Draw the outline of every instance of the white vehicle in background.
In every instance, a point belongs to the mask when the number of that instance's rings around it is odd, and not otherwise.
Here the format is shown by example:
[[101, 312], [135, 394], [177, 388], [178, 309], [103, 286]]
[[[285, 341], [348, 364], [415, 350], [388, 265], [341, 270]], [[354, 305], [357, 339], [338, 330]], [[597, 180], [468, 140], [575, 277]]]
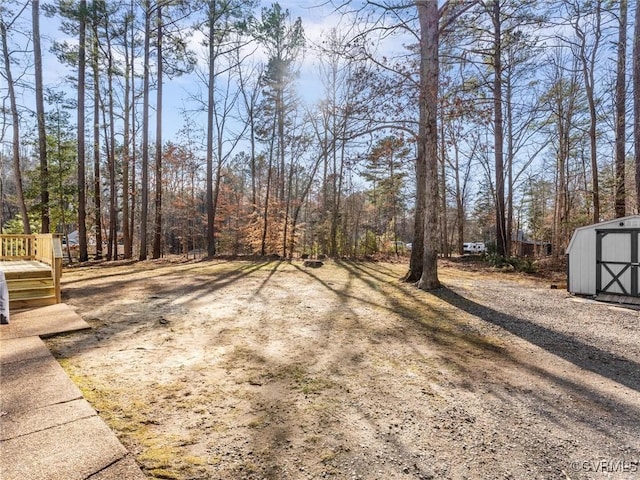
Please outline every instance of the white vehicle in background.
[[463, 243], [463, 253], [468, 254], [480, 254], [488, 252], [486, 246], [483, 242], [472, 242], [468, 243]]

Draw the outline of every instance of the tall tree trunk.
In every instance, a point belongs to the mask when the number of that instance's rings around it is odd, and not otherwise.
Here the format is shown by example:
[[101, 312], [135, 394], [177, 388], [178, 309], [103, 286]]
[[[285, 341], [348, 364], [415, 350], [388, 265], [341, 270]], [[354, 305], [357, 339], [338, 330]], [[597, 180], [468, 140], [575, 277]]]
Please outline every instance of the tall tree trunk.
[[147, 233], [148, 211], [148, 191], [149, 181], [148, 177], [149, 149], [149, 118], [150, 56], [151, 18], [151, 13], [150, 0], [145, 0], [144, 4], [145, 16], [144, 62], [143, 95], [143, 109], [142, 142], [141, 205], [140, 228], [140, 239], [139, 260], [147, 260]]
[[[341, 142], [339, 155], [335, 154], [337, 149], [335, 135], [332, 140], [333, 144], [332, 148], [333, 153], [333, 169], [334, 173], [332, 183], [332, 208], [331, 231], [331, 254], [334, 258], [341, 252], [342, 248], [338, 243], [339, 223], [341, 215], [343, 192], [344, 175], [346, 151], [346, 142]], [[344, 132], [344, 127], [345, 119], [341, 128]]]
[[[238, 68], [238, 86], [239, 86], [247, 116], [246, 122], [248, 126], [248, 131], [250, 150], [250, 164], [251, 186], [251, 214], [257, 213], [257, 163], [256, 144], [255, 107], [257, 95], [259, 90], [257, 81], [254, 88], [249, 91], [249, 86], [243, 74], [242, 68]], [[210, 56], [214, 53], [210, 50]], [[213, 101], [212, 99], [209, 104], [211, 105]], [[212, 76], [212, 71], [208, 73]], [[211, 97], [213, 100], [213, 91]], [[209, 31], [211, 36], [212, 30]], [[238, 57], [238, 64], [240, 63]]]
[[[404, 281], [414, 283], [419, 281], [422, 275], [423, 266], [424, 240], [425, 231], [424, 231], [426, 192], [426, 157], [424, 151], [424, 142], [420, 141], [425, 135], [425, 127], [421, 122], [419, 126], [419, 130], [416, 161], [416, 187], [414, 223], [414, 231], [408, 271], [403, 278]], [[423, 99], [420, 100], [422, 105]]]
[[[124, 131], [122, 159], [122, 209], [123, 231], [123, 255], [126, 260], [132, 258], [131, 242], [131, 233], [129, 227], [129, 174], [131, 121], [132, 116], [131, 105], [132, 82], [130, 66], [132, 59], [129, 54], [129, 24], [133, 22], [133, 8], [130, 14], [126, 16], [123, 34], [123, 51], [125, 56], [124, 77], [124, 123], [123, 127]], [[131, 41], [133, 44], [133, 37]]]
[[590, 156], [591, 164], [592, 186], [593, 210], [593, 223], [598, 223], [600, 219], [599, 180], [599, 175], [597, 159], [597, 115], [593, 83], [587, 87], [587, 93], [590, 115], [589, 137], [590, 141]]
[[[416, 161], [415, 163], [416, 185], [414, 223], [414, 228], [409, 265], [409, 270], [402, 279], [406, 282], [417, 283], [421, 278], [423, 270], [424, 242], [425, 232], [425, 215], [427, 191], [426, 189], [427, 183], [427, 173], [425, 148], [426, 126], [423, 120], [424, 115], [423, 110], [424, 110], [425, 94], [426, 83], [422, 78], [425, 75], [424, 70], [424, 54], [421, 49], [421, 90], [419, 99], [420, 117], [421, 120], [418, 126], [418, 139], [416, 149]], [[419, 3], [416, 3], [420, 12]]]
[[[215, 243], [215, 215], [213, 197], [213, 164], [214, 120], [214, 97], [215, 75], [215, 64], [214, 60], [215, 54], [214, 42], [215, 34], [215, 0], [209, 0], [209, 52], [208, 91], [207, 118], [207, 141], [206, 164], [206, 197], [207, 219], [207, 253], [208, 257], [212, 257], [216, 254]], [[254, 160], [252, 157], [252, 170], [254, 167]], [[255, 189], [254, 191], [254, 203], [255, 201]]]
[[615, 210], [616, 218], [624, 217], [626, 213], [625, 167], [626, 167], [625, 155], [626, 125], [625, 118], [626, 108], [626, 45], [627, 39], [626, 35], [627, 25], [627, 0], [620, 0], [617, 69], [615, 96], [615, 160], [616, 182]]
[[493, 5], [492, 18], [494, 29], [493, 61], [494, 75], [493, 87], [494, 129], [495, 186], [496, 232], [496, 240], [497, 254], [502, 257], [507, 254], [506, 248], [507, 244], [505, 201], [505, 189], [504, 156], [503, 148], [504, 142], [504, 130], [502, 95], [502, 54], [501, 9], [499, 1], [494, 1]]
[[319, 156], [318, 160], [315, 163], [312, 170], [309, 175], [309, 179], [306, 184], [302, 188], [302, 192], [300, 196], [300, 200], [296, 205], [292, 217], [291, 225], [290, 256], [292, 256], [294, 249], [294, 245], [296, 234], [296, 230], [298, 222], [299, 215], [302, 207], [307, 197], [320, 164], [323, 160], [323, 156]]
[[[414, 232], [409, 269], [403, 280], [411, 282], [418, 281], [418, 286], [423, 289], [438, 288], [440, 284], [437, 275], [437, 229], [438, 221], [437, 188], [437, 106], [439, 75], [438, 43], [439, 39], [439, 13], [437, 0], [415, 0], [415, 4], [417, 8], [421, 34], [420, 47], [420, 119], [418, 128], [416, 170], [416, 201], [414, 221]], [[470, 1], [469, 5], [458, 12], [457, 17], [473, 5]]]
[[285, 202], [285, 149], [284, 126], [285, 121], [284, 102], [284, 78], [279, 83], [276, 92], [276, 110], [278, 130], [278, 145], [279, 167], [278, 183], [279, 191], [278, 199], [281, 204]]
[[267, 175], [267, 180], [265, 190], [265, 200], [263, 212], [263, 228], [261, 240], [261, 254], [262, 256], [266, 255], [266, 243], [268, 230], [269, 214], [269, 209], [270, 193], [272, 181], [273, 159], [273, 154], [276, 123], [274, 119], [270, 144], [269, 157]]
[[635, 25], [633, 43], [633, 95], [634, 125], [633, 129], [635, 153], [635, 159], [636, 201], [637, 211], [640, 212], [640, 0], [636, 0]]
[[[220, 185], [222, 177], [222, 162], [218, 160], [216, 167], [215, 177], [214, 182], [212, 193], [212, 214], [211, 221], [214, 228], [213, 232], [215, 233], [215, 225], [218, 201], [220, 193]], [[218, 158], [222, 158], [222, 138], [219, 137], [218, 140], [218, 149], [217, 147], [218, 154]], [[214, 250], [214, 254], [216, 253], [215, 244], [215, 236], [213, 236]]]
[[85, 164], [86, 160], [85, 155], [86, 151], [85, 144], [85, 103], [86, 91], [85, 87], [86, 77], [86, 29], [87, 7], [86, 0], [81, 0], [79, 6], [79, 39], [78, 78], [77, 103], [77, 166], [78, 210], [78, 230], [79, 252], [79, 262], [86, 262], [88, 258], [86, 216], [86, 179]]
[[255, 122], [253, 110], [253, 105], [249, 114], [250, 116], [249, 136], [251, 157], [250, 159], [251, 165], [250, 164], [251, 176], [251, 212], [254, 213], [257, 211], [257, 186], [256, 182], [257, 178], [256, 141], [256, 133]]
[[465, 221], [464, 208], [464, 199], [462, 189], [461, 190], [460, 174], [459, 147], [456, 140], [453, 146], [454, 150], [454, 162], [455, 160], [454, 169], [455, 182], [456, 200], [456, 211], [457, 233], [457, 252], [460, 256], [464, 254], [464, 226]]
[[[316, 127], [315, 132], [319, 142], [319, 147], [321, 152], [319, 156], [322, 160], [322, 181], [320, 191], [320, 197], [318, 201], [318, 208], [322, 213], [322, 220], [326, 219], [326, 212], [333, 212], [333, 206], [330, 206], [329, 199], [329, 181], [328, 177], [329, 167], [329, 133], [330, 129], [327, 126], [326, 112], [322, 112], [323, 127], [321, 134]], [[334, 224], [334, 216], [332, 215], [331, 219], [330, 236], [328, 239], [324, 234], [320, 242], [321, 248], [333, 257], [335, 254], [332, 250], [330, 239], [333, 238]], [[336, 123], [334, 119], [333, 127]], [[334, 93], [333, 98], [336, 98]], [[335, 181], [332, 183], [335, 185]], [[335, 106], [333, 110], [335, 111]]]
[[512, 106], [513, 102], [512, 93], [512, 78], [510, 73], [507, 78], [506, 87], [506, 112], [507, 120], [506, 124], [507, 132], [507, 150], [506, 165], [507, 169], [506, 180], [506, 187], [507, 191], [506, 195], [505, 252], [505, 256], [510, 257], [512, 254], [512, 237], [514, 233], [513, 228], [514, 215], [513, 194], [514, 187], [513, 172], [514, 152], [513, 111]]
[[136, 123], [136, 107], [135, 84], [135, 19], [134, 0], [131, 0], [131, 4], [130, 8], [131, 14], [131, 44], [130, 46], [131, 52], [130, 56], [131, 60], [130, 70], [131, 86], [131, 171], [130, 189], [131, 203], [129, 225], [130, 238], [128, 247], [132, 257], [133, 253], [133, 240], [135, 229], [135, 215], [137, 199], [136, 182], [136, 162], [137, 158]]
[[108, 260], [116, 260], [118, 257], [118, 241], [117, 237], [118, 227], [117, 195], [116, 180], [116, 159], [115, 148], [116, 144], [115, 135], [115, 123], [113, 89], [113, 59], [108, 19], [105, 26], [106, 48], [108, 71], [107, 75], [108, 85], [108, 105], [109, 118], [108, 145], [109, 145], [107, 158], [109, 175], [109, 221], [108, 244]]
[[444, 122], [439, 126], [440, 132], [440, 196], [441, 207], [440, 214], [440, 219], [441, 255], [445, 258], [450, 257], [449, 241], [448, 236], [448, 219], [446, 185], [446, 159], [445, 140], [443, 126]]
[[425, 165], [424, 238], [422, 273], [417, 285], [420, 289], [428, 290], [440, 287], [437, 271], [438, 217], [438, 197], [437, 116], [439, 73], [439, 62], [438, 51], [439, 29], [438, 5], [436, 0], [416, 2], [420, 27], [420, 118], [421, 134], [418, 140], [424, 157], [423, 161]]
[[95, 260], [102, 259], [103, 254], [102, 223], [101, 191], [100, 160], [100, 97], [99, 74], [98, 34], [98, 23], [97, 6], [95, 2], [93, 5], [93, 27], [92, 50], [92, 61], [94, 86], [93, 135], [94, 179], [93, 178], [95, 215], [94, 223], [96, 244]]
[[[324, 133], [323, 152], [325, 159], [323, 189], [323, 212], [331, 212], [329, 239], [328, 251], [331, 257], [337, 257], [338, 253], [338, 232], [340, 216], [339, 208], [341, 195], [342, 169], [344, 162], [344, 141], [342, 145], [340, 159], [340, 175], [338, 175], [338, 157], [336, 137], [338, 133], [338, 124], [336, 117], [338, 112], [334, 110], [331, 116], [331, 128], [326, 128]], [[332, 80], [332, 105], [335, 110], [337, 101], [335, 93], [336, 87], [335, 70]], [[329, 153], [331, 153], [332, 167], [333, 174], [329, 186], [327, 178]], [[329, 132], [332, 132], [330, 147], [328, 138]], [[323, 253], [327, 250], [326, 242], [324, 240]], [[330, 205], [329, 204], [329, 191], [331, 192]]]
[[156, 131], [155, 166], [155, 227], [152, 258], [157, 259], [161, 257], [162, 223], [162, 152], [162, 114], [163, 86], [163, 59], [162, 42], [163, 24], [161, 3], [158, 1], [157, 10], [157, 90], [156, 113]]
[[[572, 68], [571, 78], [566, 82], [563, 75], [564, 66], [556, 65], [556, 81], [559, 85], [555, 99], [557, 116], [557, 129], [558, 143], [556, 177], [556, 193], [554, 205], [553, 244], [553, 257], [558, 260], [564, 253], [568, 240], [569, 198], [569, 162], [573, 147], [572, 137], [574, 136], [573, 128], [573, 122], [576, 106], [576, 97], [578, 88], [576, 68]], [[573, 67], [578, 67], [576, 62]]]
[[291, 241], [292, 243], [292, 248], [290, 252], [288, 252], [288, 247], [287, 240], [288, 242], [289, 224], [288, 226], [291, 206], [292, 195], [293, 173], [293, 163], [291, 163], [289, 169], [289, 173], [287, 177], [287, 186], [285, 204], [285, 209], [283, 231], [282, 251], [283, 251], [282, 257], [286, 259], [288, 254], [292, 257], [293, 251], [293, 237]]
[[49, 180], [47, 156], [47, 142], [46, 138], [43, 81], [42, 58], [40, 39], [39, 16], [39, 0], [32, 0], [32, 7], [33, 46], [34, 54], [34, 63], [36, 106], [39, 154], [40, 160], [40, 186], [41, 208], [41, 233], [50, 233], [49, 203]]
[[[565, 171], [567, 159], [564, 153], [567, 151], [566, 144], [569, 140], [568, 133], [564, 130], [570, 126], [568, 121], [565, 126], [565, 120], [561, 115], [562, 110], [559, 110], [558, 127], [558, 143], [559, 141], [556, 174], [556, 195], [554, 208], [553, 243], [553, 255], [556, 260], [559, 259], [563, 250], [565, 225], [567, 220], [565, 215], [566, 209], [567, 185]], [[558, 104], [562, 103], [562, 99], [558, 99]], [[570, 111], [565, 113], [570, 116]]]
[[[107, 107], [103, 101], [101, 104], [102, 124], [103, 128], [105, 151], [107, 162], [107, 172], [109, 180], [109, 196], [108, 200], [109, 204], [109, 213], [107, 219], [108, 231], [105, 231], [107, 239], [107, 247], [106, 260], [109, 261], [113, 260], [113, 243], [111, 213], [111, 206], [114, 200], [114, 196], [111, 191], [111, 168], [113, 151], [108, 130], [109, 123], [106, 111]], [[111, 69], [107, 66], [107, 70]]]
[[19, 117], [14, 85], [11, 68], [10, 56], [7, 41], [7, 31], [4, 21], [0, 20], [0, 39], [2, 42], [4, 63], [9, 95], [12, 120], [12, 163], [13, 167], [19, 206], [21, 214], [24, 234], [31, 234], [27, 208], [25, 201], [21, 169], [20, 160], [20, 140]]

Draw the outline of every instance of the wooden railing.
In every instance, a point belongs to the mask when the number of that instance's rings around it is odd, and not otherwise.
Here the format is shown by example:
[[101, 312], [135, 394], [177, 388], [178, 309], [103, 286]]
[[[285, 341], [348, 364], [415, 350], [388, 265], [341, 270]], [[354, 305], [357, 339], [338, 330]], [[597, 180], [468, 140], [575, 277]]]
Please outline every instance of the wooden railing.
[[47, 264], [51, 267], [52, 273], [56, 293], [57, 301], [61, 301], [60, 281], [62, 273], [62, 250], [60, 238], [54, 234], [16, 235], [6, 235], [2, 234], [0, 237], [0, 261], [10, 261], [23, 260], [38, 261]]

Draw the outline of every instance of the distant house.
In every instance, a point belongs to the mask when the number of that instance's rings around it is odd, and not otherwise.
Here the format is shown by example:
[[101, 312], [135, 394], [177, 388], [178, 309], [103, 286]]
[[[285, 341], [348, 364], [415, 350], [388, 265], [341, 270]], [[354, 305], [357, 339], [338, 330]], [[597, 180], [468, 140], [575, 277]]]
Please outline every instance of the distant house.
[[531, 240], [527, 238], [523, 231], [520, 230], [512, 239], [512, 253], [517, 256], [522, 257], [531, 257], [548, 256], [552, 254], [552, 244], [549, 242], [538, 240]]

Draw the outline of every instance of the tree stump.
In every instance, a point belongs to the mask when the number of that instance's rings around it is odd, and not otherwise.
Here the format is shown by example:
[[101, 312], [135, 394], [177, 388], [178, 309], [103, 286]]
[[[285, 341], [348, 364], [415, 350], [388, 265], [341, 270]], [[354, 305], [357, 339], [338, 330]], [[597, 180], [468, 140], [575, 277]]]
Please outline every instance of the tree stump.
[[322, 266], [323, 266], [323, 262], [318, 260], [306, 260], [305, 259], [304, 264], [305, 267], [318, 268]]

